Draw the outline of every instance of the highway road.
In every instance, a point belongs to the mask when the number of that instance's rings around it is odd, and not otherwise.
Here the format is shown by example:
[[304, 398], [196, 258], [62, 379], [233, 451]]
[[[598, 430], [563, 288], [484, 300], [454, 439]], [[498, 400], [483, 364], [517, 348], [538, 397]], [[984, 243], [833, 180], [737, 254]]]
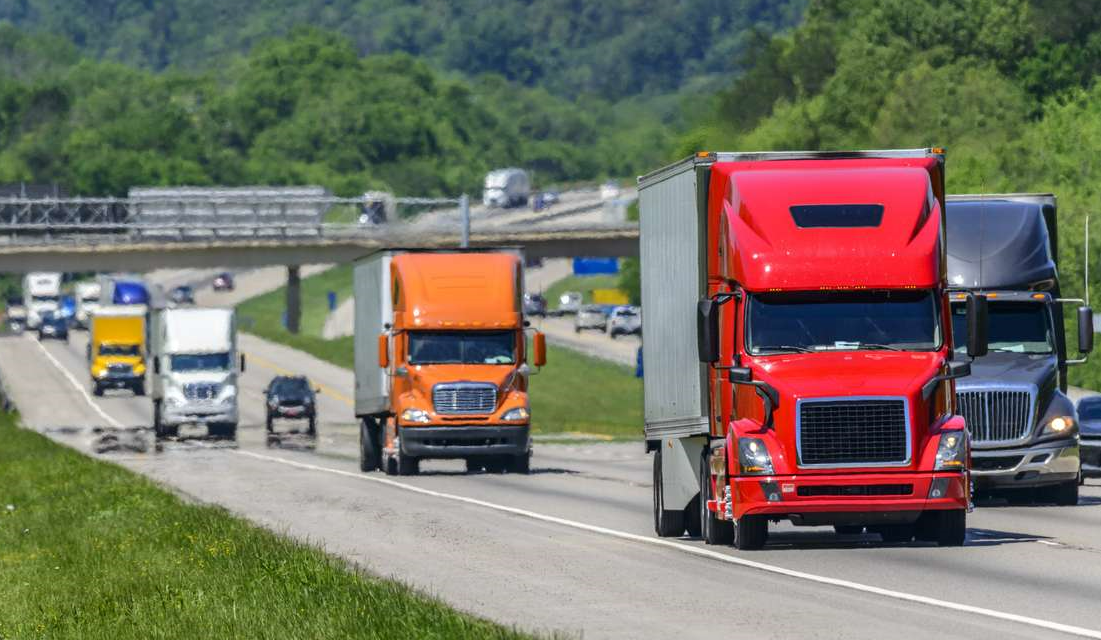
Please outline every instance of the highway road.
[[[250, 365], [242, 380], [242, 422], [237, 443], [205, 440], [197, 430], [157, 450], [148, 433], [150, 401], [120, 393], [94, 399], [87, 393], [84, 334], [74, 333], [70, 343], [39, 343], [29, 336], [0, 337], [0, 372], [26, 424], [83, 451], [112, 448], [98, 455], [144, 474], [199, 502], [217, 504], [271, 529], [321, 547], [372, 573], [396, 577], [458, 607], [520, 628], [587, 638], [699, 638], [733, 634], [746, 637], [903, 638], [932, 636], [1025, 638], [1082, 636], [1101, 637], [1096, 605], [1101, 599], [1101, 484], [1090, 480], [1077, 507], [986, 505], [972, 514], [965, 548], [884, 545], [873, 535], [839, 538], [830, 530], [777, 526], [766, 551], [743, 553], [690, 540], [658, 540], [652, 535], [649, 461], [639, 443], [565, 445], [537, 444], [532, 476], [464, 474], [455, 463], [428, 463], [422, 476], [396, 479], [358, 472], [350, 403], [351, 373], [301, 353], [246, 336], [240, 340]], [[295, 435], [270, 448], [263, 435], [261, 389], [271, 376], [282, 371], [304, 372], [322, 386], [318, 442]], [[117, 441], [132, 449], [112, 449]]]

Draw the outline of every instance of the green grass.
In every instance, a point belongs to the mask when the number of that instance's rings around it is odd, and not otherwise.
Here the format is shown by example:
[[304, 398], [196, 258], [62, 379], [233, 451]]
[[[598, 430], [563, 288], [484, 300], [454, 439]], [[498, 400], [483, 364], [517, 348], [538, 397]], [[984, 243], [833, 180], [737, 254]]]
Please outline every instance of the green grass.
[[0, 416], [0, 578], [0, 638], [70, 638], [115, 640], [157, 638], [515, 638], [528, 637], [456, 611], [395, 582], [358, 575], [317, 549], [294, 543], [235, 518], [219, 508], [187, 504], [151, 482], [120, 467], [86, 457], [30, 431], [17, 428], [12, 414]]
[[[581, 432], [619, 438], [638, 438], [642, 431], [642, 381], [634, 377], [633, 370], [565, 348], [548, 346], [548, 363], [539, 374], [531, 377], [530, 392], [534, 432], [540, 434]], [[304, 351], [324, 360], [349, 369], [354, 367], [353, 337], [349, 336], [331, 340], [320, 338], [320, 328], [316, 334], [290, 334], [281, 325], [285, 292], [280, 289], [242, 303], [238, 308], [245, 330], [266, 339]], [[328, 289], [351, 292], [350, 268], [340, 267], [302, 280], [303, 326], [306, 327], [307, 299], [321, 301], [309, 309], [324, 323], [324, 313], [317, 313], [318, 308], [324, 309], [324, 294]], [[594, 282], [614, 283], [616, 276], [592, 276], [583, 280]], [[310, 326], [318, 326], [316, 316]]]
[[569, 276], [555, 282], [543, 292], [550, 308], [557, 308], [560, 295], [568, 291], [576, 291], [582, 293], [583, 303], [592, 303], [592, 289], [619, 288], [619, 275], [593, 275], [591, 276]]
[[[352, 265], [341, 265], [301, 280], [301, 312], [300, 336], [320, 338], [329, 312], [327, 294], [331, 290], [337, 293], [338, 305], [352, 296]], [[282, 326], [282, 315], [285, 309], [285, 287], [244, 301], [237, 308], [239, 320], [244, 330], [266, 337], [280, 333], [289, 335]]]

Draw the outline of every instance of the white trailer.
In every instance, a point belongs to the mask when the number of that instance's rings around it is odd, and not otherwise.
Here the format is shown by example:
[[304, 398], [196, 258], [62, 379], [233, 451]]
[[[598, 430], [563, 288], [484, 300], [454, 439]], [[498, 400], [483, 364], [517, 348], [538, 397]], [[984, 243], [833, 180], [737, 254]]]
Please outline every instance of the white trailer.
[[234, 438], [238, 421], [238, 377], [245, 369], [244, 355], [238, 357], [235, 312], [231, 309], [191, 308], [157, 309], [152, 318], [151, 353], [153, 369], [151, 398], [153, 402], [154, 429], [158, 437], [176, 436], [181, 425], [187, 424], [206, 425], [211, 436]]
[[30, 329], [36, 329], [40, 326], [43, 313], [58, 311], [59, 305], [62, 274], [55, 272], [31, 272], [24, 277], [23, 284], [24, 306], [26, 310], [26, 326]]

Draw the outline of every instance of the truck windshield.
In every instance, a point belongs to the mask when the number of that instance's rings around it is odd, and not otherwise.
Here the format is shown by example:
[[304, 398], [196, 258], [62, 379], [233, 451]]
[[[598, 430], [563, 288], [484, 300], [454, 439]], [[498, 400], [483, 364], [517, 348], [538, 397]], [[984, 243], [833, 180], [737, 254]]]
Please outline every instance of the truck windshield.
[[460, 331], [446, 332], [424, 331], [414, 331], [408, 333], [409, 364], [515, 364], [515, 332], [476, 332]]
[[37, 302], [58, 302], [61, 296], [55, 295], [32, 295], [32, 301]]
[[103, 356], [140, 356], [140, 346], [133, 344], [101, 344], [99, 347], [99, 354]]
[[747, 316], [747, 346], [750, 352], [759, 355], [790, 352], [852, 350], [884, 350], [929, 351], [938, 349], [942, 342], [937, 310], [937, 298], [929, 291], [852, 291], [763, 293], [749, 297]]
[[230, 357], [228, 353], [211, 353], [207, 354], [175, 354], [170, 356], [171, 364], [171, 370], [177, 372], [201, 371], [216, 370], [225, 370], [229, 368]]
[[[989, 351], [1034, 354], [1050, 354], [1054, 352], [1050, 315], [1045, 304], [1038, 302], [1010, 301], [990, 301], [988, 308]], [[965, 304], [952, 304], [953, 334], [955, 338], [956, 352], [961, 353], [966, 351], [967, 322]]]

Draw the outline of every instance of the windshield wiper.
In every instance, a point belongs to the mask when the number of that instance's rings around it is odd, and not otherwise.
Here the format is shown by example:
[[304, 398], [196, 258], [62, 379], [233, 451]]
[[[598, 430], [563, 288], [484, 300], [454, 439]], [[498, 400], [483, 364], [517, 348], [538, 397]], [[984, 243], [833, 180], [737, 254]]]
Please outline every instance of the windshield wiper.
[[759, 351], [767, 350], [772, 351], [793, 351], [807, 353], [815, 352], [814, 350], [806, 347], [793, 345], [772, 345], [757, 347]]
[[886, 344], [866, 343], [856, 343], [856, 349], [882, 350], [901, 351], [901, 348]]

